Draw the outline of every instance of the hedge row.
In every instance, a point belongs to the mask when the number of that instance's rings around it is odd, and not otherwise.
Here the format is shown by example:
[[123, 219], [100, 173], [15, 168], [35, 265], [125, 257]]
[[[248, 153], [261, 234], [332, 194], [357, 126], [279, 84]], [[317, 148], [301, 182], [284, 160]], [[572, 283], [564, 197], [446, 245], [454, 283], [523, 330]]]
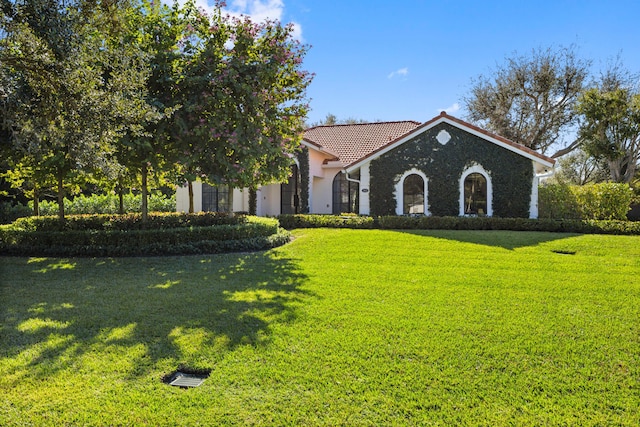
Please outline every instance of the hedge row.
[[18, 228], [14, 225], [0, 226], [0, 254], [24, 256], [130, 256], [213, 253], [236, 251], [250, 251], [267, 249], [289, 242], [290, 233], [279, 227], [277, 220], [265, 218], [245, 218], [245, 224], [227, 224], [199, 227], [186, 227], [167, 229], [139, 230], [102, 230], [96, 229], [53, 231], [30, 231]]
[[500, 230], [561, 232], [599, 234], [640, 234], [640, 222], [636, 222], [613, 220], [564, 220], [486, 217], [393, 216], [369, 217], [344, 217], [324, 215], [283, 215], [279, 217], [281, 226], [288, 229], [324, 227], [337, 228], [417, 229], [477, 230]]
[[13, 223], [14, 228], [26, 231], [36, 231], [40, 232], [51, 231], [96, 230], [119, 230], [123, 231], [136, 230], [161, 230], [178, 228], [201, 227], [242, 224], [248, 222], [245, 215], [230, 215], [226, 213], [210, 212], [203, 212], [195, 214], [179, 213], [159, 213], [155, 212], [149, 214], [146, 222], [142, 220], [141, 214], [133, 214], [119, 215], [115, 214], [95, 215], [69, 215], [61, 222], [57, 217], [51, 216], [30, 217], [20, 218]]
[[603, 220], [625, 220], [630, 209], [633, 195], [633, 191], [628, 184], [606, 182], [604, 183], [590, 184], [582, 186], [560, 184], [546, 184], [539, 187], [539, 218], [560, 219]]
[[362, 228], [366, 229], [377, 228], [376, 222], [373, 217], [367, 216], [362, 216], [351, 214], [341, 216], [331, 215], [307, 214], [297, 214], [293, 215], [282, 215], [278, 216], [281, 226], [286, 229], [305, 228], [317, 228], [321, 227], [334, 228]]
[[[89, 196], [83, 195], [79, 195], [72, 198], [65, 198], [64, 201], [65, 212], [72, 215], [83, 214], [117, 214], [119, 211], [119, 196], [115, 194], [95, 194]], [[172, 212], [176, 210], [176, 205], [175, 194], [171, 196], [166, 196], [160, 193], [151, 193], [148, 198], [148, 210], [159, 212]], [[124, 211], [128, 213], [137, 212], [141, 211], [141, 202], [142, 198], [140, 194], [127, 193], [123, 195], [123, 203]], [[57, 201], [41, 200], [39, 204], [40, 215], [46, 216], [53, 215], [57, 215], [59, 207]], [[29, 201], [28, 205], [33, 211], [33, 201]]]

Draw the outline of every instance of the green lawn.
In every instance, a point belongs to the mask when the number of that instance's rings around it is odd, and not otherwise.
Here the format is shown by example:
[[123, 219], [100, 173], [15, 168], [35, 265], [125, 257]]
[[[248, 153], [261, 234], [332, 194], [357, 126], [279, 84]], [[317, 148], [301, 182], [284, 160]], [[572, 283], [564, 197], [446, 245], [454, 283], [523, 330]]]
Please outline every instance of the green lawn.
[[[46, 259], [0, 258], [0, 425], [373, 425], [640, 425], [640, 236], [565, 235], [548, 233], [448, 231], [405, 232], [368, 230], [308, 229], [295, 231], [295, 242], [265, 253], [159, 258], [92, 259]], [[185, 390], [162, 384], [161, 377], [181, 365], [213, 371], [201, 387]]]

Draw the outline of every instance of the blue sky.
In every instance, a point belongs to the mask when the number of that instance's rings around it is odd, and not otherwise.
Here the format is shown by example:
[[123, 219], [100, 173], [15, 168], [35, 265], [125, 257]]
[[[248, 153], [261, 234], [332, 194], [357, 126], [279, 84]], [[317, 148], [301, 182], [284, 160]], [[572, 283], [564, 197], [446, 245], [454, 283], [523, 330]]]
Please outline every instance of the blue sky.
[[469, 91], [472, 80], [482, 74], [489, 76], [492, 70], [515, 52], [522, 54], [531, 53], [531, 49], [575, 45], [579, 57], [593, 61], [594, 74], [619, 55], [625, 67], [634, 72], [640, 72], [640, 1], [546, 0], [512, 1], [386, 0], [353, 1], [347, 0], [228, 0], [227, 10], [247, 14], [258, 20], [268, 17], [295, 24], [297, 37], [311, 46], [304, 63], [306, 69], [317, 74], [308, 91], [312, 110], [307, 121], [315, 123], [331, 113], [342, 119], [350, 118], [387, 121], [406, 120], [427, 121], [443, 110], [464, 119], [466, 114], [462, 100]]

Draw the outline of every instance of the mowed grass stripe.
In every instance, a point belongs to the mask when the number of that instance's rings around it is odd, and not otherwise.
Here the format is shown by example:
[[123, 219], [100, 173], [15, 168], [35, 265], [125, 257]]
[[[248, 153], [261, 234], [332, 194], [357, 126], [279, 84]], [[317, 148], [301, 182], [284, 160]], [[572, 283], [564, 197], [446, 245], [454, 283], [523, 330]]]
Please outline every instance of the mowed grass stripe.
[[[334, 230], [295, 230], [296, 239], [289, 245], [264, 253], [164, 258], [72, 260], [1, 258], [0, 424], [75, 425], [139, 424], [144, 425], [293, 425], [561, 425], [637, 425], [640, 369], [640, 237], [513, 232]], [[202, 386], [184, 392], [161, 383], [160, 377], [181, 364], [214, 370]]]

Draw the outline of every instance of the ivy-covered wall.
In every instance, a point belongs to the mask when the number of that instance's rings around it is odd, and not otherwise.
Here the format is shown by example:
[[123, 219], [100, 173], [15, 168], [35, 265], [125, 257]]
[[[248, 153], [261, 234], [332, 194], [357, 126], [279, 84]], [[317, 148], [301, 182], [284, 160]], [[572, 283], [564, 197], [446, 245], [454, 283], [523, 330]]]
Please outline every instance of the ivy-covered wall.
[[[463, 171], [475, 164], [480, 164], [491, 177], [493, 192], [493, 216], [502, 217], [529, 217], [532, 183], [534, 172], [532, 161], [513, 152], [446, 123], [441, 123], [371, 162], [370, 200], [371, 214], [375, 216], [386, 215], [395, 215], [396, 201], [394, 194], [394, 187], [403, 173], [413, 168], [420, 170], [428, 177], [428, 202], [430, 214], [438, 216], [459, 216], [460, 178]], [[452, 138], [444, 145], [440, 144], [435, 137], [444, 128]]]
[[300, 213], [309, 213], [309, 187], [310, 173], [309, 156], [309, 152], [307, 147], [302, 147], [301, 151], [297, 154], [297, 158], [299, 163], [300, 181], [300, 203], [299, 207]]

